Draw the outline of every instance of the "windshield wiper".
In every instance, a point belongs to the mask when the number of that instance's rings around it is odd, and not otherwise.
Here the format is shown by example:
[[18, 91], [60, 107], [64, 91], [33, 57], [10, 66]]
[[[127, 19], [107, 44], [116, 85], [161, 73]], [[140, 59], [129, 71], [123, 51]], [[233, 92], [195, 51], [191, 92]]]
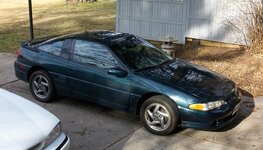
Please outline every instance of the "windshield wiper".
[[146, 70], [151, 69], [153, 69], [165, 64], [170, 62], [174, 60], [168, 60], [166, 61], [165, 61], [157, 65], [149, 66], [144, 68], [136, 69], [135, 72]]
[[135, 72], [143, 71], [144, 70], [153, 69], [157, 67], [159, 65], [152, 65], [154, 66], [143, 67], [145, 68], [136, 69]]
[[161, 63], [156, 66], [160, 66], [168, 63], [172, 61], [174, 61], [174, 59], [170, 60], [168, 60]]

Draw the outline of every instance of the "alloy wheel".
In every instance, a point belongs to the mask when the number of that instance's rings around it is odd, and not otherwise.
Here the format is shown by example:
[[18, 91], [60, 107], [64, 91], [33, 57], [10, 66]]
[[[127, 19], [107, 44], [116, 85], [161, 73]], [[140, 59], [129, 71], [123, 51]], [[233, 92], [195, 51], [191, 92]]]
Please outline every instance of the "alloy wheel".
[[34, 94], [38, 97], [42, 99], [44, 99], [48, 97], [50, 93], [50, 89], [48, 80], [42, 75], [38, 75], [34, 77], [33, 82], [33, 86], [32, 84]]
[[147, 125], [152, 129], [156, 131], [162, 131], [166, 130], [169, 126], [171, 122], [171, 118], [169, 113], [167, 109], [162, 104], [156, 103], [152, 103], [152, 104], [148, 106], [145, 110], [145, 115], [144, 115]]

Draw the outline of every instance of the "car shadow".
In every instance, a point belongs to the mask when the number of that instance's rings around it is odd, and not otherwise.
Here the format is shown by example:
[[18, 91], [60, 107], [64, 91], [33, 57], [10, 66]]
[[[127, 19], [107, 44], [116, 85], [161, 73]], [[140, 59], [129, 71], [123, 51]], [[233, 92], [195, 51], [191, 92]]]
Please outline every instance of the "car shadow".
[[60, 96], [57, 100], [52, 102], [53, 103], [62, 103], [68, 105], [75, 106], [79, 108], [89, 109], [90, 110], [94, 112], [98, 112], [102, 114], [105, 114], [105, 116], [109, 116], [120, 119], [132, 120], [136, 120], [140, 118], [139, 117], [130, 113], [121, 110], [115, 109], [101, 105], [97, 104], [97, 103], [81, 99], [69, 97]]

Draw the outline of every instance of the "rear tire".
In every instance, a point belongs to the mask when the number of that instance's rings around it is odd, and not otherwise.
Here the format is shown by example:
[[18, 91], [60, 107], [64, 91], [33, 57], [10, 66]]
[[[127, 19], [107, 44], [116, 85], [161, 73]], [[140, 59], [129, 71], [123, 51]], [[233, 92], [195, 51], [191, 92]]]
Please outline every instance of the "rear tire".
[[141, 108], [140, 111], [140, 118], [143, 124], [148, 131], [154, 134], [159, 135], [168, 135], [174, 132], [178, 125], [179, 119], [179, 110], [175, 102], [165, 96], [157, 95], [159, 96], [154, 96], [150, 98], [143, 103]]
[[30, 90], [32, 94], [38, 101], [46, 103], [51, 101], [54, 96], [54, 88], [53, 83], [47, 71], [43, 70], [39, 70], [35, 72], [30, 76], [29, 84], [30, 88]]

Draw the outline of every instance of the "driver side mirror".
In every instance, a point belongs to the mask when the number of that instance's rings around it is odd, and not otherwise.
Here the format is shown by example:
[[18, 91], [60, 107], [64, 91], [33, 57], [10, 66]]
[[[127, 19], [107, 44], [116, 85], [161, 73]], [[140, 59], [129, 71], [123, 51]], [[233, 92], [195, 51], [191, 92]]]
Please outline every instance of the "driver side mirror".
[[126, 77], [128, 74], [126, 71], [120, 68], [113, 68], [108, 70], [108, 74], [113, 75], [119, 77]]

